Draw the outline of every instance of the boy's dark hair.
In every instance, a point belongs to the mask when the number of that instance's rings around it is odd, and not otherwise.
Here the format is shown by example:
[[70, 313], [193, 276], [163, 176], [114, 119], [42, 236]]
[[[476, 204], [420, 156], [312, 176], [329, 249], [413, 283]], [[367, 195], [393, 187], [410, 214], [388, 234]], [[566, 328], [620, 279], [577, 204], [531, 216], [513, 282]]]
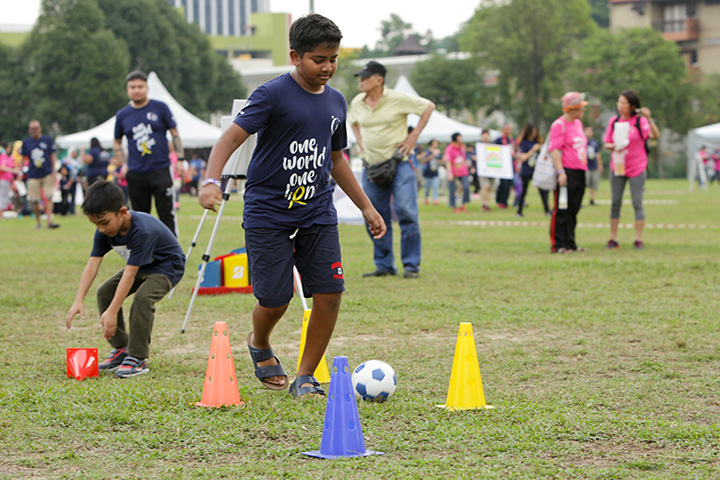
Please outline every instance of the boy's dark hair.
[[131, 81], [137, 79], [144, 80], [142, 81], [147, 82], [148, 77], [146, 73], [140, 70], [134, 70], [127, 75], [125, 81], [126, 79], [126, 84]]
[[106, 213], [117, 213], [125, 204], [125, 198], [122, 189], [114, 182], [101, 180], [94, 183], [88, 188], [82, 205], [83, 213], [86, 215], [100, 216]]
[[306, 53], [313, 50], [318, 46], [323, 44], [327, 44], [331, 47], [338, 47], [342, 38], [342, 34], [338, 27], [330, 19], [318, 14], [311, 14], [306, 16], [301, 17], [294, 22], [290, 28], [289, 37], [290, 48], [296, 52], [301, 57]]
[[452, 134], [451, 138], [453, 142], [456, 142], [457, 140], [461, 135], [461, 133], [457, 132], [456, 132]]

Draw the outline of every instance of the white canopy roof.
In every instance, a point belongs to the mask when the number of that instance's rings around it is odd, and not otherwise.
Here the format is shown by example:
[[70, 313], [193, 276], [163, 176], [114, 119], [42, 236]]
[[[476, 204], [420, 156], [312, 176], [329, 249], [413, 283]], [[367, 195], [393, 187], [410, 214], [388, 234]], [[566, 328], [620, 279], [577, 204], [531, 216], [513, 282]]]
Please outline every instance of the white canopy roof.
[[[162, 83], [155, 72], [151, 72], [148, 76], [149, 98], [166, 103], [175, 117], [178, 127], [178, 131], [184, 147], [191, 148], [197, 148], [212, 147], [219, 138], [222, 133], [220, 129], [209, 124], [194, 116], [175, 100]], [[68, 135], [57, 137], [55, 141], [59, 148], [77, 147], [82, 148], [88, 147], [91, 138], [97, 137], [103, 148], [110, 148], [114, 139], [115, 116], [101, 124], [88, 130]]]

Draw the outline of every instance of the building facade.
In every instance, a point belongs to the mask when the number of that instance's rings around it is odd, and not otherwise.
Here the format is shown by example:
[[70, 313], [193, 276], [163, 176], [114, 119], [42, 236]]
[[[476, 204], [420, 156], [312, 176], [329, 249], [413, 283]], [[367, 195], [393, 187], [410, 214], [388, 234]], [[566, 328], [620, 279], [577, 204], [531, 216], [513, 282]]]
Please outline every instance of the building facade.
[[197, 23], [201, 30], [212, 36], [252, 36], [252, 26], [250, 19], [251, 13], [269, 13], [269, 0], [169, 0], [173, 6], [183, 9], [185, 18], [188, 23]]
[[664, 38], [677, 43], [689, 69], [700, 74], [720, 74], [720, 0], [610, 0], [610, 30], [615, 31], [636, 27], [651, 27], [662, 33]]

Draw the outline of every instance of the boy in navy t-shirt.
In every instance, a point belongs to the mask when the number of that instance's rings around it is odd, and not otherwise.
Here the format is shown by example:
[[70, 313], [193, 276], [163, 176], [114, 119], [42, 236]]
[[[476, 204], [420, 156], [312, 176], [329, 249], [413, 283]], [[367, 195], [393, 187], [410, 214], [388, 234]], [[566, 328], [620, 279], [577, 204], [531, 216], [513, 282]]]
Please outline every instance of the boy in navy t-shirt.
[[293, 264], [302, 276], [305, 295], [313, 297], [313, 306], [307, 333], [307, 340], [297, 377], [288, 390], [296, 397], [311, 394], [324, 394], [313, 374], [326, 349], [338, 316], [344, 284], [337, 224], [337, 215], [332, 200], [331, 176], [361, 211], [376, 239], [386, 233], [385, 223], [362, 190], [342, 153], [346, 145], [346, 102], [343, 95], [326, 84], [336, 71], [341, 32], [333, 22], [321, 15], [313, 14], [296, 20], [290, 28], [290, 56], [295, 69], [257, 88], [235, 120], [211, 151], [204, 181], [199, 191], [199, 201], [205, 208], [214, 210], [222, 201], [219, 178], [230, 155], [252, 134], [258, 133], [257, 145], [248, 168], [243, 219], [254, 293], [258, 301], [253, 310], [253, 330], [247, 339], [256, 375], [265, 386], [274, 390], [284, 389], [288, 382], [286, 373], [270, 346], [270, 334], [286, 310], [293, 295]]
[[[97, 227], [91, 254], [80, 281], [75, 300], [65, 317], [68, 329], [75, 315], [80, 314], [84, 320], [84, 299], [96, 276], [105, 254], [114, 249], [128, 264], [100, 286], [97, 292], [97, 299], [104, 335], [114, 349], [98, 367], [102, 370], [115, 370], [115, 377], [127, 378], [148, 372], [149, 347], [154, 318], [155, 303], [162, 299], [183, 277], [185, 265], [185, 256], [175, 236], [157, 219], [148, 214], [127, 209], [123, 192], [114, 182], [98, 181], [89, 187], [82, 206], [84, 212]], [[128, 327], [124, 322], [122, 308], [123, 301], [131, 294], [135, 295], [130, 311]]]

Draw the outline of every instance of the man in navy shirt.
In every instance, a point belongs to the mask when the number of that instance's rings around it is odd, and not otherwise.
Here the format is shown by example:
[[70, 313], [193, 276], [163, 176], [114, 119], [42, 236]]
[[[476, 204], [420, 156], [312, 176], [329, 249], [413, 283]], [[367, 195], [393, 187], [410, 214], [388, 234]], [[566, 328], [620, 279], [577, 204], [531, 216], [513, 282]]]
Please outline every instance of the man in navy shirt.
[[170, 131], [179, 161], [184, 159], [184, 150], [177, 129], [177, 124], [174, 117], [165, 103], [149, 99], [148, 92], [147, 75], [140, 71], [133, 71], [126, 78], [126, 87], [131, 103], [116, 113], [114, 154], [125, 161], [121, 138], [126, 135], [128, 143], [128, 171], [126, 176], [131, 204], [135, 211], [150, 213], [153, 197], [159, 219], [177, 236], [178, 232], [174, 212], [174, 193], [168, 142], [166, 132]]
[[56, 178], [55, 165], [57, 161], [55, 144], [50, 136], [42, 134], [42, 130], [40, 122], [36, 120], [31, 120], [28, 127], [30, 136], [23, 140], [21, 152], [28, 164], [27, 179], [28, 188], [27, 201], [32, 202], [37, 223], [36, 229], [42, 228], [41, 224], [39, 204], [43, 199], [44, 192], [44, 204], [48, 228], [58, 228], [58, 224], [53, 223], [53, 207], [52, 198], [54, 193]]

